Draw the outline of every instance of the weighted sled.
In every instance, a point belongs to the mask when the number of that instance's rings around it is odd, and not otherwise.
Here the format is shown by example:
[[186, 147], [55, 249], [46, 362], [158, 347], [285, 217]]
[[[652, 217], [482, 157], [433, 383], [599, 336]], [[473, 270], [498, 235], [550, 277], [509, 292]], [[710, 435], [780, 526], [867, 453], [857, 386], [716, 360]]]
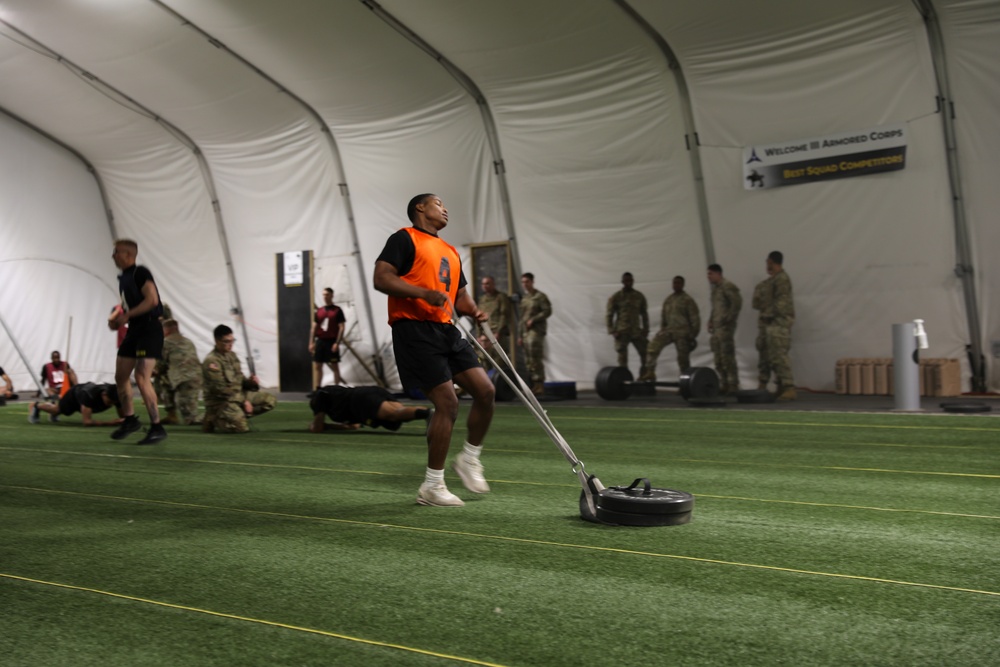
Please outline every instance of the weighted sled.
[[681, 525], [689, 523], [692, 517], [692, 511], [670, 514], [637, 514], [618, 512], [600, 507], [596, 510], [597, 519], [603, 523], [627, 526], [664, 526]]
[[599, 396], [606, 400], [626, 400], [631, 394], [634, 386], [677, 387], [681, 396], [688, 400], [714, 397], [719, 394], [720, 386], [718, 375], [711, 367], [693, 367], [683, 372], [678, 382], [663, 382], [635, 381], [629, 368], [608, 366], [601, 369], [595, 378], [595, 385]]

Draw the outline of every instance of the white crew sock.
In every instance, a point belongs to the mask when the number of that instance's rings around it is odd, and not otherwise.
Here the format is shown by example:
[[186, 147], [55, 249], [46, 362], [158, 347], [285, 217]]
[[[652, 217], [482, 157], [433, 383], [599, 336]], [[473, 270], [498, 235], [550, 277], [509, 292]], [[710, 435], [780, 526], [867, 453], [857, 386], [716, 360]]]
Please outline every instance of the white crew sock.
[[482, 451], [482, 445], [477, 446], [470, 443], [466, 441], [463, 448], [464, 453], [471, 457], [475, 459], [479, 459]]
[[444, 470], [437, 470], [427, 467], [425, 474], [425, 484], [435, 485], [444, 483]]

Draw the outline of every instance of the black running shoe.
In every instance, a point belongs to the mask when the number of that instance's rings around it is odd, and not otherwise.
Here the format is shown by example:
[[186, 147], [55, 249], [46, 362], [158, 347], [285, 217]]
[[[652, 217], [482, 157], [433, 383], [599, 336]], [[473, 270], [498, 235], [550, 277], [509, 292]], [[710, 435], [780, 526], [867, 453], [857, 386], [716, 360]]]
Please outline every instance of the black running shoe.
[[145, 437], [136, 443], [139, 445], [150, 445], [158, 443], [166, 439], [167, 437], [167, 433], [161, 424], [157, 423], [150, 426]]
[[123, 439], [129, 435], [141, 429], [141, 424], [138, 418], [134, 415], [131, 415], [126, 418], [110, 436], [112, 439], [119, 440]]

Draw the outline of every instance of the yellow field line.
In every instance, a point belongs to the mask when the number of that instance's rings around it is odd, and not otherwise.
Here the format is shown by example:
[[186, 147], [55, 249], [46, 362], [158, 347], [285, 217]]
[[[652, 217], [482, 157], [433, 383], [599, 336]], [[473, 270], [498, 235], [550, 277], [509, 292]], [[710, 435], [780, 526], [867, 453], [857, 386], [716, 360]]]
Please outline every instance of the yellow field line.
[[654, 419], [634, 417], [604, 417], [582, 416], [568, 416], [559, 414], [558, 420], [630, 422], [677, 423], [689, 423], [698, 424], [703, 426], [707, 424], [743, 426], [749, 425], [786, 426], [792, 427], [803, 426], [830, 428], [862, 428], [912, 430], [933, 430], [983, 432], [1000, 432], [1000, 428], [988, 428], [960, 426], [899, 425], [844, 423], [838, 424], [834, 423], [794, 422], [751, 420], [719, 420], [710, 422], [703, 419]]
[[[164, 457], [138, 456], [97, 452], [83, 452], [79, 451], [13, 447], [0, 447], [0, 451], [19, 451], [140, 460], [165, 461], [187, 463], [196, 463], [253, 467], [264, 467], [365, 474], [399, 476], [397, 473], [385, 473], [377, 471], [355, 470], [281, 464], [270, 464], [229, 461], [220, 461], [208, 459], [191, 459]], [[830, 470], [852, 472], [873, 472], [882, 473], [1000, 479], [1000, 474], [971, 473], [868, 468], [841, 466], [822, 466], [798, 464], [776, 464], [747, 461], [731, 461], [710, 459], [672, 458], [669, 462], [700, 463], [727, 465], [752, 466], [772, 468], [787, 468], [813, 470]]]
[[0, 573], [0, 577], [19, 581], [97, 594], [125, 600], [234, 620], [242, 621], [329, 637], [378, 647], [395, 649], [427, 656], [487, 667], [503, 667], [502, 665], [402, 645], [367, 639], [311, 628], [220, 612], [117, 593], [92, 588], [42, 580], [4, 573]]
[[965, 473], [955, 472], [924, 471], [836, 466], [820, 466], [797, 464], [776, 464], [739, 461], [731, 461], [708, 459], [671, 458], [669, 462], [705, 463], [725, 465], [754, 466], [772, 468], [786, 468], [820, 470], [831, 470], [853, 472], [872, 472], [898, 474], [925, 475], [995, 479], [1000, 479], [1000, 474]]
[[[310, 466], [196, 459], [187, 459], [164, 457], [139, 456], [93, 452], [84, 452], [60, 450], [45, 450], [33, 448], [0, 447], [0, 451], [19, 451], [63, 454], [105, 458], [116, 458], [201, 464], [273, 469], [305, 470], [309, 471], [381, 476], [388, 477], [410, 477], [410, 474], [390, 473], [376, 471]], [[752, 501], [771, 503], [796, 504], [851, 509], [915, 513], [974, 518], [999, 519], [995, 516], [913, 509], [886, 508], [837, 504], [829, 504], [790, 500], [754, 498], [696, 493], [698, 497]], [[575, 488], [577, 484], [544, 482], [490, 478], [488, 482], [513, 485]], [[947, 473], [928, 473], [932, 474], [949, 474]]]
[[283, 518], [299, 519], [365, 527], [385, 528], [443, 535], [448, 535], [544, 546], [676, 560], [720, 565], [850, 580], [871, 582], [986, 595], [1000, 597], [999, 592], [847, 574], [824, 572], [707, 558], [588, 545], [450, 530], [344, 519], [258, 510], [147, 499], [15, 486], [6, 487], [44, 493], [153, 504], [174, 507], [222, 511]]
[[697, 493], [696, 498], [706, 498], [780, 504], [788, 504], [821, 507], [889, 512], [912, 513], [927, 514], [958, 517], [1000, 520], [999, 516], [937, 511], [877, 507], [813, 502], [807, 501], [797, 501], [746, 497]]

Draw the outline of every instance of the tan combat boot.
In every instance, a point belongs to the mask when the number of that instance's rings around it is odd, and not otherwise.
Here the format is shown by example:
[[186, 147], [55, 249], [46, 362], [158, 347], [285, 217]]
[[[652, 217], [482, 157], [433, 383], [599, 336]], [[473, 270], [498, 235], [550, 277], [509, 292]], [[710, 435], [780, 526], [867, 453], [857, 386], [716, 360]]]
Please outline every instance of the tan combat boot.
[[174, 425], [179, 424], [179, 421], [177, 413], [175, 409], [171, 409], [173, 410], [169, 410], [166, 416], [161, 422], [168, 425]]
[[795, 387], [788, 387], [783, 389], [777, 396], [776, 400], [781, 401], [792, 401], [796, 399], [797, 395]]

